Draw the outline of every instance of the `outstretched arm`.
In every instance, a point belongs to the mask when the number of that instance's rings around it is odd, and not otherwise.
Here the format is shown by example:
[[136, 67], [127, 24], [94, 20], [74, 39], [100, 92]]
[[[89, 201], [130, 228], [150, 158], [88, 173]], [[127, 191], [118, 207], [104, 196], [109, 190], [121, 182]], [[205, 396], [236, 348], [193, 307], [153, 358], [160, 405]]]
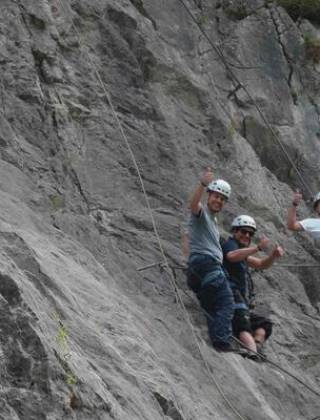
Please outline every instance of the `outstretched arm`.
[[270, 255], [263, 258], [249, 257], [247, 261], [250, 267], [257, 269], [265, 269], [270, 267], [274, 262], [276, 260], [284, 255], [284, 251], [283, 248], [277, 245], [273, 249]]
[[262, 237], [257, 246], [250, 246], [252, 247], [243, 248], [228, 252], [225, 257], [229, 262], [234, 263], [239, 262], [245, 260], [252, 255], [258, 252], [263, 250], [268, 246], [269, 240], [268, 238], [264, 237]]
[[202, 207], [201, 204], [201, 198], [204, 191], [209, 184], [213, 179], [213, 173], [211, 168], [207, 168], [200, 179], [200, 182], [193, 194], [190, 203], [190, 207], [191, 211], [194, 215], [198, 216]]
[[294, 195], [292, 203], [288, 211], [287, 228], [293, 231], [302, 231], [303, 229], [302, 225], [297, 221], [296, 212], [296, 210], [302, 198], [302, 194], [300, 192], [296, 192]]

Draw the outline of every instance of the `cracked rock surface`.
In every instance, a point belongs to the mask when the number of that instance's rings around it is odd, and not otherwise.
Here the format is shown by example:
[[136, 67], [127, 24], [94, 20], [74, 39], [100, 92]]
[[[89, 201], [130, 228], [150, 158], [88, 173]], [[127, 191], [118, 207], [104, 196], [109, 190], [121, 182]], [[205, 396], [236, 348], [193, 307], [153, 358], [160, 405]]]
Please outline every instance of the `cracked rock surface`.
[[[319, 27], [305, 19], [292, 20], [285, 10], [272, 1], [185, 0], [196, 21], [214, 44], [209, 44], [180, 1], [132, 0], [2, 0], [0, 18], [0, 363], [1, 372], [0, 419], [7, 420], [126, 420], [188, 419], [311, 420], [320, 416], [320, 398], [284, 373], [267, 364], [257, 364], [234, 354], [218, 354], [210, 347], [205, 320], [192, 293], [187, 288], [182, 271], [177, 270], [175, 279], [165, 270], [156, 266], [141, 272], [136, 269], [163, 260], [136, 169], [138, 165], [164, 251], [173, 266], [184, 264], [180, 237], [186, 222], [188, 199], [204, 166], [213, 166], [216, 175], [229, 181], [234, 189], [231, 199], [218, 220], [224, 238], [235, 215], [248, 212], [257, 220], [259, 231], [287, 249], [281, 264], [254, 274], [259, 312], [268, 314], [274, 322], [274, 333], [265, 348], [267, 355], [320, 394], [320, 319], [319, 246], [307, 235], [289, 233], [286, 228], [286, 214], [294, 188], [301, 188], [306, 199], [299, 209], [300, 219], [311, 214], [310, 196], [320, 189], [320, 80], [319, 67], [306, 47], [306, 34], [320, 38]], [[234, 412], [218, 390], [216, 382], [238, 413]]]

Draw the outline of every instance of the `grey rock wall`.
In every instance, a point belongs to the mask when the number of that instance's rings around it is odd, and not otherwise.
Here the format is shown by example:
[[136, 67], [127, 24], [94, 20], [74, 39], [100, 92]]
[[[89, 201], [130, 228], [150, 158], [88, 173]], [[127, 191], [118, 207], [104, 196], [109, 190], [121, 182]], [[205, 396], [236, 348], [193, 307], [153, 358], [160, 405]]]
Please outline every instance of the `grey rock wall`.
[[[163, 261], [131, 152], [135, 155], [166, 256], [173, 265], [184, 263], [181, 247], [181, 236], [187, 216], [187, 201], [203, 167], [209, 166], [233, 185], [233, 196], [218, 221], [225, 237], [232, 217], [240, 213], [252, 213], [259, 225], [259, 230], [287, 249], [282, 264], [294, 264], [254, 274], [260, 311], [268, 313], [276, 326], [266, 349], [269, 356], [320, 393], [320, 320], [319, 249], [307, 235], [288, 233], [285, 220], [293, 189], [300, 186], [308, 200], [319, 189], [320, 83], [319, 66], [306, 50], [305, 34], [319, 35], [319, 28], [307, 20], [292, 21], [285, 10], [268, 1], [185, 1], [197, 22], [224, 55], [231, 70], [251, 97], [233, 81], [228, 70], [179, 1], [130, 0], [66, 0], [16, 1], [2, 0], [0, 18], [1, 111], [0, 116], [0, 312], [1, 420], [114, 419], [185, 419], [310, 420], [320, 415], [319, 397], [291, 378], [267, 365], [244, 360], [236, 355], [219, 355], [210, 348], [204, 319], [179, 270], [175, 283], [181, 300], [177, 299], [171, 277], [157, 266], [139, 273], [136, 268]], [[298, 208], [301, 219], [311, 213], [310, 201]], [[215, 381], [238, 412], [237, 416], [217, 389]], [[262, 119], [256, 105], [271, 125], [281, 146]], [[127, 145], [111, 107], [109, 97], [131, 149]]]

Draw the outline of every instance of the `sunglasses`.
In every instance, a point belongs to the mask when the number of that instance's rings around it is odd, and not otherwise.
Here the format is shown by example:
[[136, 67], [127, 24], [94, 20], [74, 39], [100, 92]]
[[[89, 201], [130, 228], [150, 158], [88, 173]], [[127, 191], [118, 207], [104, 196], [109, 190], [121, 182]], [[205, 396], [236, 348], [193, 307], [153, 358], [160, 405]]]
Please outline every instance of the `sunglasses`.
[[254, 231], [245, 229], [244, 228], [240, 228], [239, 231], [242, 233], [240, 234], [246, 235], [250, 235], [248, 236], [253, 237], [255, 233]]

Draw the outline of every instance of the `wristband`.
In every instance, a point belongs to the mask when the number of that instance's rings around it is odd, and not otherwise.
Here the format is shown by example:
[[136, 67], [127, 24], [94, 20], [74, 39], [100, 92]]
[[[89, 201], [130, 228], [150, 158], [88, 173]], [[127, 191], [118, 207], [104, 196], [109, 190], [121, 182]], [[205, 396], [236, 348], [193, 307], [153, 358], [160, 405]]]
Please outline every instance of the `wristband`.
[[200, 181], [200, 183], [204, 188], [208, 188], [206, 187], [209, 186], [202, 181]]
[[261, 247], [258, 245], [257, 246], [257, 251], [262, 251]]
[[297, 207], [298, 205], [298, 203], [294, 202], [292, 202], [292, 206]]

